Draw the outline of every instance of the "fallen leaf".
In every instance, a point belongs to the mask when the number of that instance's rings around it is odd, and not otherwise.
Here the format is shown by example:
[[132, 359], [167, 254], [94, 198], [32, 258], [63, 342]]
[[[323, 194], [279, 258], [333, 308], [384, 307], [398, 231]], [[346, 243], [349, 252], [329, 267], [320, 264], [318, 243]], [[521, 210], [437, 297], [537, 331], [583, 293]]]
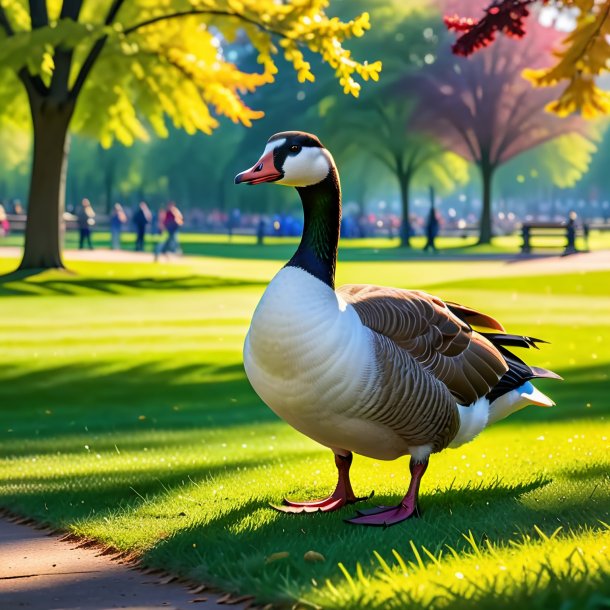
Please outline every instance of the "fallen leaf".
[[308, 551], [304, 554], [304, 560], [308, 562], [314, 563], [319, 562], [323, 562], [326, 560], [324, 556], [318, 552], [312, 550]]
[[266, 564], [272, 563], [279, 560], [285, 559], [289, 557], [289, 553], [287, 552], [277, 552], [270, 555], [266, 558], [265, 563]]

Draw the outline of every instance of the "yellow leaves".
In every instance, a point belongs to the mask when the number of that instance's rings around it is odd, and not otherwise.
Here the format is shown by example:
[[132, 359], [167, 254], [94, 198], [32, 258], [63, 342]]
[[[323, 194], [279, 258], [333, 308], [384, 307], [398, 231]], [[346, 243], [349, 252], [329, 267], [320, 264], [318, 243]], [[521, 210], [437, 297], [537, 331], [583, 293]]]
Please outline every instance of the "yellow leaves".
[[595, 143], [583, 135], [576, 133], [571, 133], [559, 137], [545, 145], [547, 150], [539, 157], [547, 173], [551, 176], [554, 185], [560, 188], [570, 188], [576, 185], [583, 175], [587, 172], [593, 156], [597, 149]]
[[303, 54], [292, 40], [287, 39], [283, 39], [280, 43], [284, 50], [284, 56], [286, 60], [292, 64], [297, 74], [298, 81], [302, 83], [308, 81], [313, 82], [315, 78], [312, 72], [310, 63], [305, 60]]
[[30, 16], [23, 3], [18, 0], [0, 0], [0, 3], [6, 12], [8, 20], [16, 30], [27, 30], [31, 29], [31, 21]]
[[595, 82], [592, 77], [582, 74], [575, 74], [568, 85], [562, 93], [559, 99], [547, 105], [548, 110], [557, 114], [560, 116], [565, 117], [575, 112], [581, 112], [584, 118], [588, 119], [592, 119], [603, 115], [610, 114], [610, 93], [602, 90], [596, 86]]
[[53, 48], [49, 45], [45, 45], [45, 49], [42, 56], [41, 68], [41, 72], [43, 75], [52, 76], [55, 66], [53, 54]]
[[131, 146], [136, 139], [147, 141], [149, 137], [147, 132], [143, 125], [138, 118], [135, 110], [129, 99], [127, 92], [124, 88], [117, 86], [112, 89], [116, 100], [108, 109], [108, 119], [100, 136], [100, 143], [105, 148], [109, 148], [112, 144], [114, 137], [126, 146]]
[[[208, 134], [217, 127], [220, 115], [247, 126], [264, 114], [248, 106], [245, 96], [272, 82], [278, 70], [276, 59], [280, 51], [295, 71], [299, 82], [311, 82], [315, 79], [309, 54], [318, 54], [334, 71], [345, 94], [359, 96], [362, 81], [378, 81], [382, 63], [358, 61], [344, 45], [347, 40], [362, 36], [371, 27], [368, 13], [346, 22], [326, 14], [329, 0], [132, 0], [121, 8], [116, 22], [106, 28], [102, 22], [111, 0], [105, 0], [103, 10], [92, 2], [85, 2], [78, 24], [64, 19], [31, 33], [28, 11], [21, 15], [24, 37], [38, 37], [35, 49], [27, 57], [29, 71], [40, 74], [49, 82], [53, 75], [56, 51], [59, 46], [74, 49], [74, 64], [70, 77], [72, 85], [90, 49], [104, 35], [105, 47], [82, 91], [77, 105], [73, 127], [100, 138], [104, 146], [109, 146], [115, 138], [128, 145], [138, 139], [147, 139], [149, 130], [161, 136], [167, 135], [167, 120], [189, 133], [200, 131]], [[259, 67], [257, 71], [240, 68], [240, 58], [247, 52], [247, 42], [252, 44]], [[0, 60], [9, 53], [14, 62], [24, 62], [21, 45], [5, 46], [4, 39], [0, 49]], [[10, 20], [16, 25], [24, 0], [0, 0], [4, 6], [15, 5]], [[58, 17], [61, 0], [49, 0], [53, 20]]]
[[585, 118], [591, 119], [601, 115], [610, 114], [610, 94], [596, 86], [596, 78], [608, 71], [610, 64], [610, 0], [597, 1], [589, 0], [573, 0], [570, 4], [580, 9], [575, 29], [563, 40], [563, 50], [554, 53], [558, 58], [556, 65], [548, 69], [524, 71], [523, 76], [538, 87], [554, 86], [566, 81], [569, 82], [558, 99], [547, 106], [548, 110], [563, 117], [579, 111]]
[[[358, 96], [361, 87], [353, 76], [358, 76], [364, 80], [378, 80], [382, 64], [377, 61], [370, 64], [359, 62], [353, 59], [350, 52], [343, 47], [343, 42], [350, 38], [362, 36], [370, 27], [370, 19], [368, 13], [364, 13], [355, 19], [345, 23], [336, 17], [328, 18], [323, 11], [329, 2], [318, 0], [293, 0], [282, 5], [266, 2], [250, 2], [242, 2], [245, 10], [256, 10], [260, 15], [259, 27], [243, 26], [255, 47], [260, 51], [259, 60], [268, 72], [273, 62], [273, 55], [276, 51], [268, 46], [270, 41], [269, 31], [280, 37], [280, 43], [287, 61], [291, 63], [297, 73], [298, 82], [314, 81], [314, 76], [310, 64], [305, 58], [302, 48], [318, 54], [334, 69], [340, 84], [346, 94]], [[259, 33], [252, 33], [253, 28]]]

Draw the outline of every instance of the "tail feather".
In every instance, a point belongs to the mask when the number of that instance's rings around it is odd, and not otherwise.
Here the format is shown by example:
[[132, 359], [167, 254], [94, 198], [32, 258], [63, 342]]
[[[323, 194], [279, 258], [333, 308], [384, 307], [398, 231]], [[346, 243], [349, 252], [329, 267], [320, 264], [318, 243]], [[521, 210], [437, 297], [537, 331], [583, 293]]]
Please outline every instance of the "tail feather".
[[535, 378], [544, 378], [562, 380], [564, 379], [561, 376], [554, 372], [547, 369], [533, 366], [529, 368], [535, 373]]
[[496, 345], [529, 348], [539, 349], [537, 343], [548, 344], [548, 342], [544, 340], [532, 337], [526, 336], [508, 334], [492, 333], [487, 333], [483, 332], [480, 333]]
[[494, 333], [485, 333], [484, 335], [500, 352], [504, 358], [509, 368], [487, 396], [491, 403], [501, 396], [513, 390], [519, 389], [526, 382], [534, 378], [562, 379], [559, 375], [549, 370], [538, 367], [531, 367], [504, 346], [515, 346], [528, 348], [532, 347], [537, 348], [536, 343], [545, 343], [547, 342], [531, 337]]
[[521, 387], [520, 397], [528, 401], [528, 404], [531, 404], [543, 407], [550, 407], [555, 406], [555, 402], [549, 397], [536, 388], [530, 383], [526, 383], [522, 389]]
[[[508, 366], [508, 370], [486, 396], [490, 403], [507, 393], [518, 389], [531, 379], [539, 378], [554, 379], [562, 379], [559, 375], [549, 370], [538, 367], [531, 367], [506, 348], [515, 347], [539, 349], [537, 344], [547, 344], [547, 341], [529, 336], [508, 334], [500, 322], [487, 315], [467, 307], [451, 302], [446, 302], [447, 307], [459, 318], [468, 324], [494, 330], [499, 332], [482, 331], [478, 333], [486, 338], [502, 355]], [[546, 397], [547, 402], [551, 401]]]
[[452, 302], [445, 301], [446, 305], [452, 313], [462, 320], [473, 326], [477, 326], [504, 332], [505, 330], [501, 323], [488, 315], [465, 306]]

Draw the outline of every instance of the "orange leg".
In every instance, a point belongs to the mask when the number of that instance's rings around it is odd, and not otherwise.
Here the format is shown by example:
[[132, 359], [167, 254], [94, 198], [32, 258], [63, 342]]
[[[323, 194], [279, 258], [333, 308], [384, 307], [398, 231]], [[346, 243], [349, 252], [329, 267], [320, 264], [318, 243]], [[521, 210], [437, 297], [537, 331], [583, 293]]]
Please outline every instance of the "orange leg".
[[419, 516], [418, 503], [418, 496], [421, 479], [426, 470], [428, 465], [428, 461], [417, 462], [411, 457], [410, 464], [411, 479], [407, 493], [399, 505], [393, 507], [381, 506], [373, 509], [363, 510], [358, 510], [358, 516], [351, 519], [347, 520], [348, 523], [373, 526], [381, 526], [386, 527], [400, 522], [414, 516]]
[[348, 504], [352, 504], [370, 497], [356, 497], [352, 488], [349, 476], [349, 472], [353, 458], [351, 451], [346, 457], [335, 453], [335, 462], [338, 473], [338, 480], [337, 485], [333, 493], [328, 497], [318, 500], [297, 502], [284, 499], [284, 506], [278, 506], [272, 505], [276, 510], [287, 513], [297, 513], [330, 512], [336, 510]]

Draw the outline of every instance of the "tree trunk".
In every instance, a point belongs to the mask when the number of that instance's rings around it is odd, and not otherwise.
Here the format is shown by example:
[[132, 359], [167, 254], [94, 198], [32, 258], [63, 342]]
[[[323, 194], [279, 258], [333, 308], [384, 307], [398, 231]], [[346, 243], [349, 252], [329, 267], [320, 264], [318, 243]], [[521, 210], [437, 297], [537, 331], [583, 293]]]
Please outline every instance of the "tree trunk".
[[411, 246], [410, 240], [412, 231], [412, 228], [410, 224], [410, 206], [409, 195], [411, 176], [408, 174], [401, 174], [397, 176], [399, 183], [401, 201], [402, 211], [402, 219], [400, 233], [400, 247], [405, 248], [410, 248]]
[[493, 236], [492, 229], [492, 185], [495, 168], [488, 164], [483, 164], [479, 166], [481, 174], [482, 186], [482, 208], [480, 220], [479, 235], [479, 239], [478, 244], [490, 244]]
[[65, 183], [69, 143], [68, 128], [73, 112], [73, 104], [56, 105], [36, 98], [36, 94], [30, 93], [30, 100], [33, 124], [34, 147], [27, 215], [24, 252], [19, 269], [44, 269], [64, 267], [61, 255], [65, 196]]
[[98, 147], [100, 167], [104, 168], [103, 174], [104, 178], [103, 182], [105, 211], [107, 215], [111, 215], [112, 208], [114, 203], [113, 198], [115, 180], [116, 168], [116, 161], [112, 153], [112, 149], [106, 150], [101, 145]]

